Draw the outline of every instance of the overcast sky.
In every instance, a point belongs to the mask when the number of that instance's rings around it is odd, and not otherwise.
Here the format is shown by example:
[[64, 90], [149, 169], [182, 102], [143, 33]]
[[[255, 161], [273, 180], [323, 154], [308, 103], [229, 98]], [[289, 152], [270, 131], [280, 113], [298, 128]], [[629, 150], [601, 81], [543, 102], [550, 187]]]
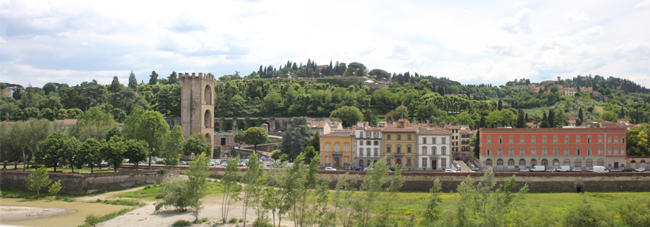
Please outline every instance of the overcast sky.
[[309, 58], [320, 64], [328, 64], [330, 60], [345, 62], [361, 62], [370, 69], [379, 68], [391, 72], [411, 72], [448, 78], [465, 83], [490, 83], [499, 85], [515, 78], [530, 78], [533, 82], [561, 77], [566, 78], [588, 74], [626, 78], [650, 88], [650, 0], [590, 1], [442, 1], [377, 1], [330, 0], [326, 1], [156, 1], [36, 1], [14, 1], [0, 0], [0, 81], [41, 87], [48, 82], [59, 82], [74, 85], [94, 79], [103, 84], [108, 84], [116, 74], [124, 84], [132, 69], [138, 80], [148, 81], [153, 69], [163, 78], [173, 72], [210, 72], [218, 76], [239, 71], [243, 76], [259, 69], [259, 64], [279, 66], [288, 60], [306, 63]]

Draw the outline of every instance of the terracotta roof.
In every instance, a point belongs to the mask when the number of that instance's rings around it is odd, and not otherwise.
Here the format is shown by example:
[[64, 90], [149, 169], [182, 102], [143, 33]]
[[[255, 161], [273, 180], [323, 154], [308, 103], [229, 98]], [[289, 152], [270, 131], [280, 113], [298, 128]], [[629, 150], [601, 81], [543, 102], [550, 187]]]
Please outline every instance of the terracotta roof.
[[416, 126], [402, 127], [398, 127], [395, 125], [389, 125], [391, 126], [387, 126], [382, 129], [382, 132], [416, 132], [418, 131], [418, 127]]
[[447, 130], [439, 128], [426, 128], [428, 129], [421, 130], [416, 133], [419, 134], [425, 134], [429, 135], [430, 134], [451, 134], [451, 132]]
[[335, 130], [329, 134], [321, 135], [321, 137], [350, 137], [352, 135], [351, 131], [347, 130]]
[[312, 128], [323, 128], [325, 126], [326, 122], [324, 121], [314, 121], [308, 125]]
[[460, 126], [458, 125], [445, 125], [444, 128], [447, 129], [460, 129]]

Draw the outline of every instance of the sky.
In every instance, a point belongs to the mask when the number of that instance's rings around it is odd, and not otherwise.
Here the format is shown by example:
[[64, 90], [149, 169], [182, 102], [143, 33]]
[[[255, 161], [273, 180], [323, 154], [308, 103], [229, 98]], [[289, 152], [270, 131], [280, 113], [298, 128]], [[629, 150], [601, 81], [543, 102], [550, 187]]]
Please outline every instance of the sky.
[[209, 72], [217, 76], [235, 74], [246, 75], [258, 70], [260, 65], [273, 65], [277, 67], [289, 61], [306, 63], [309, 58], [319, 64], [327, 64], [331, 61], [363, 63], [369, 69], [379, 68], [392, 73], [409, 72], [448, 78], [466, 84], [488, 83], [499, 86], [516, 78], [529, 78], [533, 82], [591, 74], [629, 79], [645, 87], [650, 87], [650, 0], [592, 1], [415, 1], [395, 0], [361, 1], [339, 0], [317, 1], [284, 0], [230, 1], [226, 0], [202, 1], [119, 1], [42, 1], [38, 0], [18, 1], [0, 0], [0, 81], [41, 87], [49, 81], [74, 85], [95, 79], [102, 84], [110, 84], [115, 75], [125, 85], [132, 70], [139, 81], [147, 82], [154, 69], [162, 79], [172, 72]]

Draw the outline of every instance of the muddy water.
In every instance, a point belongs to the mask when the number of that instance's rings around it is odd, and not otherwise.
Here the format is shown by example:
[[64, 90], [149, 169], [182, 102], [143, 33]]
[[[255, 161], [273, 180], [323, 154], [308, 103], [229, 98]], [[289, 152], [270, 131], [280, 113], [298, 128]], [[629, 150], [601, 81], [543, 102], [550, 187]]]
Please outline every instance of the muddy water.
[[109, 205], [98, 203], [65, 202], [61, 201], [35, 200], [3, 198], [0, 201], [1, 206], [15, 206], [32, 207], [51, 208], [74, 209], [78, 212], [69, 214], [50, 217], [17, 221], [4, 222], [0, 224], [26, 226], [35, 226], [62, 227], [77, 226], [83, 224], [86, 216], [92, 214], [99, 216], [101, 216], [127, 208], [131, 208], [127, 206]]

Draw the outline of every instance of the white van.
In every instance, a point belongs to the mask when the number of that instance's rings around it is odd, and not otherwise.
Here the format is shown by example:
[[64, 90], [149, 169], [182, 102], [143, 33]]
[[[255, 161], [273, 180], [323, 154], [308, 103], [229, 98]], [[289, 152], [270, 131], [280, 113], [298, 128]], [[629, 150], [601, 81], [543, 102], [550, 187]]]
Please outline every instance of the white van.
[[562, 165], [564, 166], [560, 166], [557, 170], [559, 172], [567, 172], [571, 171], [571, 167], [568, 165]]
[[539, 166], [533, 166], [535, 167], [529, 170], [532, 172], [542, 172], [546, 171], [546, 167], [542, 165], [537, 165]]
[[605, 173], [609, 172], [607, 168], [603, 166], [593, 166], [593, 172], [596, 173]]

